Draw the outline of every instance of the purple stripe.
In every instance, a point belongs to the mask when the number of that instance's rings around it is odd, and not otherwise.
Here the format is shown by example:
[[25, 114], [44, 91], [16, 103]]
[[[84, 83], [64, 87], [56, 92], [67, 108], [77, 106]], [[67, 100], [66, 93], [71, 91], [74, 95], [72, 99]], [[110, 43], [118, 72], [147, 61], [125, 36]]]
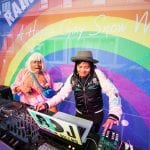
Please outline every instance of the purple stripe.
[[150, 113], [149, 109], [150, 103], [150, 98], [146, 93], [145, 95], [144, 91], [139, 88], [133, 83], [129, 80], [112, 72], [111, 73], [111, 74], [113, 81], [118, 89], [122, 97], [124, 97], [135, 110], [139, 113], [139, 116], [136, 117], [141, 117], [145, 123], [148, 128], [150, 129]]
[[[122, 97], [124, 97], [133, 107], [139, 114], [141, 118], [145, 120], [145, 122], [150, 129], [150, 121], [149, 123], [148, 118], [150, 118], [150, 113], [149, 109], [150, 103], [150, 97], [146, 94], [139, 88], [133, 83], [129, 80], [111, 71], [106, 69], [102, 69], [107, 75], [109, 79], [111, 79], [118, 89]], [[62, 64], [64, 65], [57, 66], [58, 68], [56, 69], [60, 71], [58, 72], [64, 73], [61, 76], [63, 78], [67, 78], [70, 73], [72, 73], [73, 67], [72, 65], [66, 65]], [[56, 80], [56, 78], [60, 79], [60, 75], [57, 77], [56, 76], [57, 72], [56, 74], [54, 70], [54, 76]], [[52, 70], [51, 72], [53, 72]]]
[[134, 108], [140, 115], [140, 116], [148, 118], [150, 118], [150, 113], [149, 109], [150, 103], [150, 97], [143, 92], [145, 91], [143, 91], [139, 88], [133, 83], [129, 80], [119, 75], [105, 69], [103, 70], [114, 83], [119, 90], [122, 97], [124, 97]]

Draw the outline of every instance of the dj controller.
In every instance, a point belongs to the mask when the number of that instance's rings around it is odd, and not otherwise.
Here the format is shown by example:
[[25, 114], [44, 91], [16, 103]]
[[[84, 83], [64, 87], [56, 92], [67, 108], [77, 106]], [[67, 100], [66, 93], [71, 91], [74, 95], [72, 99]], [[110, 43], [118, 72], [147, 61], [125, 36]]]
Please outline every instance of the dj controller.
[[0, 140], [2, 141], [11, 147], [15, 149], [16, 148], [24, 143], [34, 143], [37, 139], [39, 135], [38, 128], [37, 126], [32, 119], [27, 113], [26, 110], [26, 106], [18, 102], [14, 102], [6, 100], [5, 102], [1, 103], [0, 108]]
[[0, 148], [1, 150], [1, 146], [5, 147], [5, 150], [54, 150], [116, 150], [118, 149], [119, 141], [119, 134], [111, 130], [108, 130], [105, 134], [94, 136], [96, 135], [89, 135], [85, 144], [81, 146], [78, 146], [74, 144], [59, 138], [52, 134], [48, 133], [47, 133], [39, 128], [33, 119], [30, 115], [27, 110], [27, 108], [33, 108], [30, 106], [26, 105], [19, 102], [2, 99], [0, 99]]
[[0, 144], [3, 144], [3, 147], [6, 146], [8, 150], [41, 150], [46, 147], [50, 149], [50, 148], [55, 150], [60, 149], [65, 149], [67, 148], [63, 145], [62, 144], [60, 145], [54, 141], [52, 137], [45, 135], [47, 134], [41, 133], [41, 132], [39, 128], [34, 121], [27, 111], [27, 108], [31, 107], [19, 102], [5, 100], [1, 100], [0, 103]]

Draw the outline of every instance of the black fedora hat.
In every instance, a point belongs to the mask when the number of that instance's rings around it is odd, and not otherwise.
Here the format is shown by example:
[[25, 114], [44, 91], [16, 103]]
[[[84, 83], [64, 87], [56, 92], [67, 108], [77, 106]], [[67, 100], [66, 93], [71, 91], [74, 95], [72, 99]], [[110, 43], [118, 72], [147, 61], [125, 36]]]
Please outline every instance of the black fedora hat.
[[78, 51], [77, 55], [71, 58], [71, 59], [73, 62], [80, 61], [85, 61], [94, 63], [98, 63], [99, 61], [95, 59], [93, 59], [93, 56], [91, 51]]

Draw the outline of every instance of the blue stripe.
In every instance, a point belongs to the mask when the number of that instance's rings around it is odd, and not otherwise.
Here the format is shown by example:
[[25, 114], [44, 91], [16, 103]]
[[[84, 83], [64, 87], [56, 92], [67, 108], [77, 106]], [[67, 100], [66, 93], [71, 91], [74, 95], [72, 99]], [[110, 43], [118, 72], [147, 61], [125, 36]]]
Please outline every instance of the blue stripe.
[[[148, 95], [150, 95], [150, 72], [138, 64], [128, 59], [110, 52], [102, 50], [92, 49], [86, 48], [86, 50], [91, 50], [93, 53], [93, 57], [98, 60], [99, 60], [99, 63], [95, 64], [98, 66], [96, 67], [102, 67], [107, 68], [113, 72], [114, 72], [126, 78], [132, 82], [145, 92]], [[53, 58], [54, 53], [52, 53], [46, 56], [46, 59], [52, 63], [50, 64], [54, 64], [53, 62], [60, 60], [61, 60], [61, 64], [65, 64], [69, 63], [70, 65], [71, 61], [70, 58], [75, 55], [78, 50], [81, 50], [78, 48], [71, 48], [73, 49], [62, 50], [55, 52], [55, 56], [59, 56], [56, 59], [58, 60], [54, 60], [54, 56]], [[66, 52], [67, 57], [63, 60], [62, 57], [63, 54], [64, 56]], [[61, 59], [59, 58], [60, 56], [61, 58]], [[69, 52], [69, 56], [68, 54]], [[131, 90], [133, 90], [132, 88]]]

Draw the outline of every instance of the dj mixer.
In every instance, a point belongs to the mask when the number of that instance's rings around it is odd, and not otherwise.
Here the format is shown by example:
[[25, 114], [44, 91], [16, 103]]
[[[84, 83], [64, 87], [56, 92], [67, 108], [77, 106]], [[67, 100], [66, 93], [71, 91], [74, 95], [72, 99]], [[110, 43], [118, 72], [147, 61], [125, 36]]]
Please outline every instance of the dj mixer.
[[118, 133], [115, 131], [108, 129], [107, 131], [102, 133], [101, 137], [100, 137], [98, 145], [97, 150], [118, 150], [119, 148], [119, 133]]
[[52, 150], [104, 150], [116, 150], [118, 149], [119, 141], [119, 133], [116, 132], [112, 130], [108, 130], [105, 134], [103, 132], [101, 136], [92, 134], [91, 133], [88, 135], [86, 143], [85, 143], [81, 146], [75, 144], [65, 140], [66, 139], [59, 138], [52, 134], [42, 130], [39, 127], [28, 112], [27, 110], [28, 108], [33, 109], [32, 107], [22, 103], [14, 101], [2, 99], [0, 99], [0, 147], [5, 147], [5, 150]]
[[33, 120], [29, 115], [26, 110], [27, 106], [20, 103], [6, 100], [5, 102], [1, 102], [0, 109], [0, 140], [4, 142], [8, 145], [13, 148], [15, 148], [19, 145], [22, 145], [22, 143], [35, 143], [37, 140], [39, 136], [39, 131], [38, 133], [39, 128], [38, 127]]
[[3, 149], [8, 150], [47, 150], [51, 149], [54, 150], [77, 150], [81, 149], [82, 150], [87, 150], [84, 148], [86, 144], [82, 146], [77, 145], [73, 143], [62, 138], [60, 138], [56, 136], [51, 133], [47, 133], [46, 131], [40, 129], [35, 122], [28, 112], [27, 110], [28, 108], [33, 109], [32, 107], [25, 104], [23, 104], [19, 102], [6, 100], [1, 98], [0, 103], [0, 148], [1, 150], [1, 146], [6, 147]]

